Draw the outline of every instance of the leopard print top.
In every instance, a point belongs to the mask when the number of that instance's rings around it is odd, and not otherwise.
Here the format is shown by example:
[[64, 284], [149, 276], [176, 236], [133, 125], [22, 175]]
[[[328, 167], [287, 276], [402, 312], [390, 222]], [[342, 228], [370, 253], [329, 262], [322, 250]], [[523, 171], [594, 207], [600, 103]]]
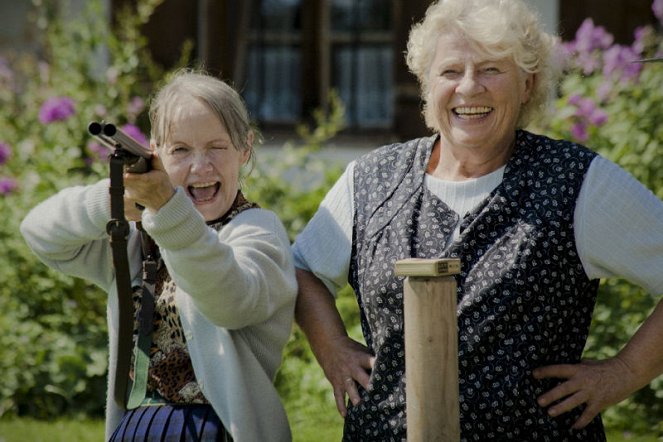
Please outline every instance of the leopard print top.
[[[148, 372], [147, 396], [159, 396], [170, 403], [201, 404], [209, 403], [202, 393], [197, 383], [175, 301], [176, 286], [162, 260], [159, 259], [154, 295], [155, 296], [152, 341], [150, 349], [150, 360]], [[218, 231], [233, 218], [242, 211], [260, 206], [247, 200], [240, 191], [230, 209], [222, 218], [206, 223], [212, 228]], [[135, 291], [133, 298], [136, 318], [140, 318], [142, 296], [141, 291]], [[134, 330], [133, 339], [135, 348], [139, 324], [137, 319], [134, 323]], [[133, 365], [134, 355], [132, 355], [130, 378], [134, 380]]]

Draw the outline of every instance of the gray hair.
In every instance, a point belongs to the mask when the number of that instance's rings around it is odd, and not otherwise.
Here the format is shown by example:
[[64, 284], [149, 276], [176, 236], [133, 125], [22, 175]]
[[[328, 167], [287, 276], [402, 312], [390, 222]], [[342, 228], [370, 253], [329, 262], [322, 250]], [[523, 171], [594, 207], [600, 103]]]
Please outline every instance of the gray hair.
[[235, 150], [251, 152], [249, 162], [252, 168], [255, 161], [253, 144], [261, 141], [258, 131], [253, 127], [245, 104], [238, 92], [225, 82], [201, 70], [182, 69], [173, 73], [162, 88], [155, 94], [151, 101], [149, 113], [151, 128], [151, 139], [159, 146], [163, 145], [168, 136], [171, 129], [171, 117], [174, 107], [181, 98], [196, 98], [207, 104], [216, 115], [227, 131]]
[[430, 67], [434, 57], [439, 36], [446, 33], [459, 32], [478, 50], [490, 59], [511, 58], [524, 72], [536, 74], [534, 85], [530, 99], [521, 109], [517, 127], [523, 128], [530, 122], [542, 117], [548, 110], [561, 73], [561, 63], [555, 62], [557, 38], [545, 31], [536, 14], [521, 0], [440, 0], [428, 7], [423, 20], [412, 27], [407, 45], [406, 62], [411, 72], [417, 76], [421, 86], [421, 94], [425, 103], [423, 111], [428, 127], [438, 131], [437, 125], [430, 114], [427, 99], [429, 90], [428, 77]]

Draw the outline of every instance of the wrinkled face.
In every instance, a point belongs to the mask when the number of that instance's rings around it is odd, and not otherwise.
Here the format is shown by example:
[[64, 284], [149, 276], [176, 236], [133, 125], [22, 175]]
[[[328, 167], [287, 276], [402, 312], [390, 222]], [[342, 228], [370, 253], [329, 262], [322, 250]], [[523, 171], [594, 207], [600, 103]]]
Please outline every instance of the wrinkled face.
[[491, 60], [477, 51], [460, 33], [443, 34], [438, 40], [436, 52], [429, 71], [428, 113], [439, 129], [443, 141], [456, 147], [493, 148], [512, 143], [521, 107], [529, 98], [533, 86], [534, 78], [532, 74], [527, 74], [518, 67], [512, 59]]
[[170, 131], [163, 146], [159, 146], [159, 155], [173, 186], [182, 186], [206, 221], [212, 221], [224, 215], [230, 208], [237, 194], [241, 167], [249, 158], [249, 151], [240, 151], [235, 148], [226, 129], [219, 119], [205, 103], [195, 98], [187, 98], [180, 101], [174, 108], [174, 114], [170, 122]]

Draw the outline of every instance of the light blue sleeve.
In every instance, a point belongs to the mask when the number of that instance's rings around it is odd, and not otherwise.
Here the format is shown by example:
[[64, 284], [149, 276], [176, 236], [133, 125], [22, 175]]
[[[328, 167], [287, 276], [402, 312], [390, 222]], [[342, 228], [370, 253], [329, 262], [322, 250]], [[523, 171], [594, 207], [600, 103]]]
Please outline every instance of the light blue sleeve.
[[317, 211], [304, 229], [297, 237], [292, 247], [295, 260], [295, 267], [310, 271], [316, 275], [334, 295], [347, 284], [352, 244], [351, 243], [354, 216], [353, 197], [353, 184], [354, 162], [351, 162], [341, 176], [327, 194], [321, 203]]
[[587, 274], [590, 279], [618, 277], [624, 278], [644, 288], [653, 294], [663, 294], [663, 202], [655, 195], [626, 171], [606, 158], [598, 156], [592, 162], [583, 183], [576, 205], [574, 217], [575, 237], [580, 258]]
[[[20, 227], [22, 235], [34, 253], [47, 265], [68, 275], [83, 278], [108, 291], [115, 280], [110, 246], [106, 226], [110, 218], [110, 206], [108, 188], [108, 180], [103, 180], [93, 185], [71, 187], [61, 191], [34, 207], [23, 220]], [[137, 236], [132, 234], [129, 240], [129, 256], [133, 274], [140, 271], [139, 256], [133, 257], [138, 250]]]

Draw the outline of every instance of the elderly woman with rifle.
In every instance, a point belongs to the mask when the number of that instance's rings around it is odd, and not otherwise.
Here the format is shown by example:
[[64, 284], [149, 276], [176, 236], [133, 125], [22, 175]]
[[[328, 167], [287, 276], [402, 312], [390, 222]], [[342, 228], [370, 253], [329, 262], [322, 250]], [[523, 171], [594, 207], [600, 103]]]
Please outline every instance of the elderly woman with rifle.
[[[294, 244], [299, 286], [296, 317], [334, 390], [339, 411], [345, 418], [344, 441], [400, 441], [406, 439], [406, 385], [403, 304], [403, 278], [394, 274], [394, 262], [407, 258], [458, 258], [461, 263], [457, 296], [461, 441], [606, 441], [599, 412], [637, 391], [663, 372], [663, 302], [659, 304], [642, 326], [614, 357], [599, 361], [581, 360], [591, 322], [600, 278], [626, 277], [656, 295], [663, 294], [663, 202], [621, 168], [582, 145], [529, 132], [524, 128], [545, 106], [555, 87], [554, 37], [544, 32], [535, 14], [520, 0], [439, 0], [430, 6], [424, 19], [413, 27], [408, 43], [407, 64], [420, 81], [425, 119], [433, 134], [379, 148], [351, 163]], [[349, 281], [358, 300], [365, 346], [349, 338], [335, 305], [333, 295]]]
[[[296, 286], [293, 262], [285, 229], [275, 214], [245, 199], [239, 186], [243, 168], [252, 160], [255, 136], [242, 100], [229, 85], [206, 74], [187, 71], [178, 73], [156, 95], [150, 108], [152, 160], [146, 173], [123, 173], [125, 217], [142, 225], [140, 230], [132, 223], [128, 234], [127, 251], [129, 275], [118, 275], [118, 260], [113, 261], [106, 228], [112, 213], [108, 181], [65, 189], [35, 207], [22, 222], [21, 231], [32, 249], [47, 265], [67, 274], [87, 279], [109, 293], [110, 372], [107, 405], [106, 439], [114, 441], [151, 440], [187, 440], [290, 441], [289, 423], [273, 383], [293, 321]], [[118, 279], [128, 277], [132, 287], [136, 314], [136, 324], [130, 323], [128, 354], [117, 354], [125, 346], [118, 339], [119, 316]], [[129, 381], [122, 377], [123, 370], [128, 373]]]

